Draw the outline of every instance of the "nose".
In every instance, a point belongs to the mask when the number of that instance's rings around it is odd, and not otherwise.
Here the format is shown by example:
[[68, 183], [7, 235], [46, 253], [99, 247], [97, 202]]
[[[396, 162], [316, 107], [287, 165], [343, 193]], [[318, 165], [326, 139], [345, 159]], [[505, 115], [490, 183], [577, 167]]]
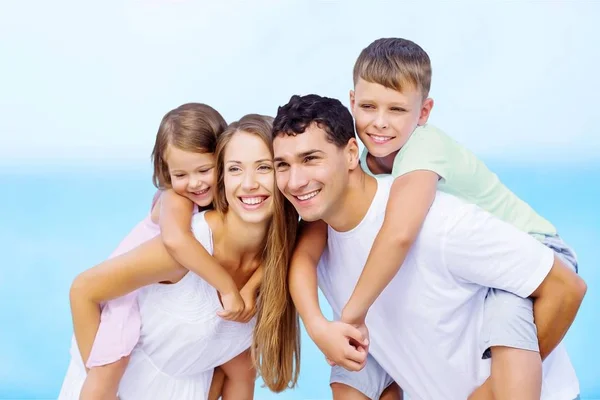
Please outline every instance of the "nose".
[[380, 110], [377, 115], [374, 121], [373, 120], [373, 125], [378, 129], [382, 130], [387, 128], [388, 127], [388, 123], [386, 114], [385, 114], [384, 110]]
[[293, 193], [299, 191], [308, 184], [308, 180], [302, 168], [293, 165], [290, 169], [289, 179], [287, 185], [288, 190]]
[[190, 177], [188, 181], [188, 189], [193, 191], [194, 190], [198, 189], [202, 184], [201, 180], [197, 177], [191, 176]]
[[251, 191], [257, 189], [259, 185], [257, 180], [253, 171], [247, 171], [244, 175], [243, 180], [241, 186], [243, 190], [247, 191]]

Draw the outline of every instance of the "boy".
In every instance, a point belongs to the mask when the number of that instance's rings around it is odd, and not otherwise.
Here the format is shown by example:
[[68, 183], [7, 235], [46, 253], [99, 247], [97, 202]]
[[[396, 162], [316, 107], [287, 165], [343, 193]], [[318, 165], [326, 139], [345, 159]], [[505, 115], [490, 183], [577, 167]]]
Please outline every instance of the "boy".
[[[350, 102], [357, 132], [366, 148], [361, 158], [361, 166], [370, 174], [392, 174], [395, 178], [382, 227], [375, 240], [363, 271], [351, 296], [342, 311], [341, 321], [365, 328], [365, 318], [370, 307], [397, 273], [418, 234], [438, 189], [482, 208], [502, 220], [531, 235], [558, 253], [569, 266], [577, 270], [575, 253], [561, 240], [552, 224], [543, 218], [499, 181], [498, 177], [470, 152], [436, 128], [426, 124], [434, 103], [428, 96], [431, 82], [431, 67], [428, 55], [416, 43], [402, 39], [378, 39], [361, 52], [354, 67], [354, 91], [350, 91]], [[557, 343], [540, 310], [534, 309], [532, 301], [501, 290], [491, 289], [486, 299], [483, 330], [482, 358], [492, 357], [492, 376], [471, 397], [489, 398], [492, 394], [498, 399], [539, 398], [541, 389], [541, 362], [552, 350], [550, 343]], [[323, 227], [312, 223], [305, 235], [325, 235]], [[303, 260], [300, 254], [292, 265], [310, 261], [314, 267], [314, 257]], [[316, 246], [311, 242], [313, 253]]]

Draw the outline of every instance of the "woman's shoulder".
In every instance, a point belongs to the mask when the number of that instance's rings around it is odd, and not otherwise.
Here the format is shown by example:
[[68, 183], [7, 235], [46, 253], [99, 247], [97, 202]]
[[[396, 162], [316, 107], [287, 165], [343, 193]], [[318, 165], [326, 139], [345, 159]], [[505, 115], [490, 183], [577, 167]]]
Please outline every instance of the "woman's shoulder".
[[191, 227], [193, 233], [196, 239], [205, 247], [208, 252], [212, 254], [213, 248], [213, 239], [214, 231], [219, 229], [220, 218], [217, 212], [213, 210], [205, 210], [194, 214], [192, 218]]

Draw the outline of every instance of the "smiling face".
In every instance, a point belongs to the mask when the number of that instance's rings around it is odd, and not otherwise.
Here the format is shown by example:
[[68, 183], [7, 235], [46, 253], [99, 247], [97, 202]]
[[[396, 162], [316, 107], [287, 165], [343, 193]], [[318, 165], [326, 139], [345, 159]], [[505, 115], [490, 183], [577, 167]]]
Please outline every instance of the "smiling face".
[[409, 85], [402, 92], [388, 88], [380, 84], [358, 79], [354, 90], [350, 94], [351, 107], [355, 121], [355, 126], [359, 137], [366, 147], [371, 155], [378, 158], [387, 156], [401, 149], [407, 141], [416, 127], [426, 123], [434, 101], [428, 98], [423, 100], [421, 91], [414, 87]]
[[264, 141], [257, 135], [243, 131], [238, 131], [232, 136], [224, 150], [223, 164], [223, 180], [226, 199], [229, 211], [235, 213], [242, 221], [254, 223], [264, 222], [271, 218], [273, 213], [273, 192], [275, 188], [275, 181], [271, 151]]
[[165, 160], [170, 177], [172, 188], [176, 193], [189, 199], [200, 207], [206, 207], [212, 204], [213, 197], [213, 187], [215, 183], [215, 161], [213, 153], [202, 153], [182, 150], [169, 144], [165, 156]]
[[279, 189], [294, 206], [304, 221], [313, 221], [321, 219], [325, 221], [336, 212], [338, 201], [343, 198], [348, 184], [350, 170], [356, 166], [358, 150], [356, 139], [351, 139], [345, 147], [339, 147], [327, 139], [327, 133], [314, 122], [301, 134], [294, 135], [280, 134], [275, 137], [273, 143], [277, 185]]

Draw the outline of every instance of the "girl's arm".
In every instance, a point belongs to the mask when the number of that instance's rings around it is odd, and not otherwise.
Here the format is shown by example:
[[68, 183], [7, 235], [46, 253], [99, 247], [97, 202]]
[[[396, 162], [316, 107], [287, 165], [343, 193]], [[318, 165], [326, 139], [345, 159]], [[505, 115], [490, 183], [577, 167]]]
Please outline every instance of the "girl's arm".
[[241, 322], [247, 322], [255, 315], [256, 311], [256, 302], [263, 276], [263, 269], [262, 264], [253, 274], [244, 286], [240, 290], [240, 294], [244, 302], [244, 312], [239, 316], [238, 320]]
[[409, 250], [416, 238], [435, 197], [439, 175], [431, 170], [416, 170], [396, 178], [392, 186], [386, 210], [385, 219], [372, 247], [365, 266], [355, 288], [342, 313], [342, 321], [352, 324], [363, 324], [368, 310], [399, 270]]
[[172, 190], [167, 190], [162, 195], [160, 201], [160, 212], [159, 223], [161, 230], [161, 236], [167, 250], [176, 261], [189, 270], [198, 275], [221, 293], [224, 309], [223, 318], [236, 320], [244, 309], [244, 304], [237, 287], [231, 275], [215, 260], [195, 237], [191, 228], [191, 222], [194, 206], [193, 202], [177, 194]]
[[87, 362], [100, 322], [100, 304], [104, 302], [127, 294], [139, 288], [161, 281], [177, 280], [185, 271], [169, 254], [159, 238], [155, 238], [120, 256], [112, 258], [90, 269], [83, 272], [76, 277], [70, 289], [70, 300], [75, 337], [84, 363]]

